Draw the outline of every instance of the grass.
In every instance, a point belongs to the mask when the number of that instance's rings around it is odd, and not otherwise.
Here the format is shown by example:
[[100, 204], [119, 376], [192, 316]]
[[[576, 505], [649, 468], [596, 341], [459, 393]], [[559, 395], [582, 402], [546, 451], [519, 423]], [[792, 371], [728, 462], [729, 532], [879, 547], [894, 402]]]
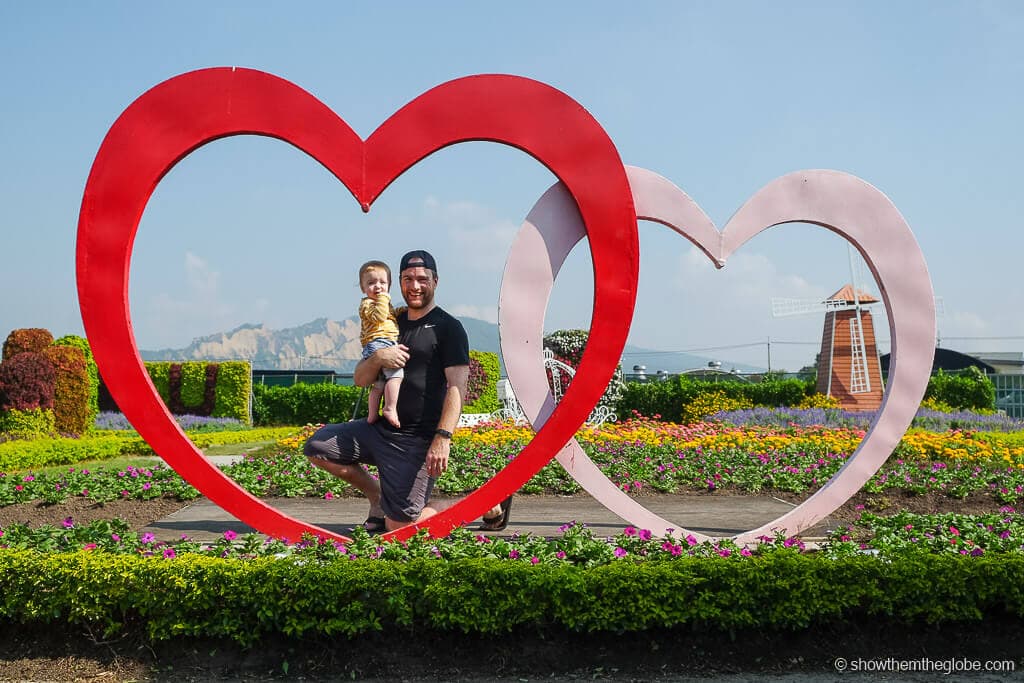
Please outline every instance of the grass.
[[235, 455], [245, 453], [255, 453], [268, 450], [268, 448], [276, 448], [276, 441], [257, 441], [237, 444], [215, 445], [209, 447], [204, 450], [204, 454], [208, 456], [225, 455]]

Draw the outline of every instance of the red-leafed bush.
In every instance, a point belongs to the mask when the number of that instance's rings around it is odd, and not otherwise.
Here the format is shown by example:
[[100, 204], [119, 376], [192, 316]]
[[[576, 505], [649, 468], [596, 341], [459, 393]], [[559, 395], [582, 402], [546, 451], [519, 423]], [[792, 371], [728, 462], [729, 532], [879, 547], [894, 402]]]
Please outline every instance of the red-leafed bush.
[[54, 417], [56, 430], [62, 434], [80, 436], [86, 432], [90, 423], [89, 397], [90, 383], [86, 359], [82, 349], [71, 346], [51, 346], [44, 350], [43, 354], [53, 365], [55, 371], [54, 388]]
[[23, 352], [4, 359], [0, 366], [0, 408], [23, 411], [53, 408], [55, 391], [55, 373], [53, 364], [44, 354], [32, 352]]
[[54, 338], [48, 330], [40, 328], [25, 328], [13, 330], [4, 342], [2, 359], [6, 360], [20, 353], [29, 352], [39, 353], [53, 344]]

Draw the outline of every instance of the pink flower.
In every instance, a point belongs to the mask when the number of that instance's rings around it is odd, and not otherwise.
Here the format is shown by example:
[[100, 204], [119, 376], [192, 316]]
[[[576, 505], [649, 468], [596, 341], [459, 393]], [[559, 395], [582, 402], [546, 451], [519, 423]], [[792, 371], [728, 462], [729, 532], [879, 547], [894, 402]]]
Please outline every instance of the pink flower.
[[686, 536], [686, 540], [689, 546], [694, 546], [698, 543], [695, 537], [691, 534]]
[[616, 547], [614, 551], [615, 557], [620, 558], [625, 557], [628, 553], [626, 550], [620, 547]]
[[323, 498], [328, 500], [333, 499], [334, 495], [331, 491], [326, 491]]
[[173, 548], [167, 547], [163, 552], [163, 557], [166, 559], [171, 559], [176, 557], [176, 553]]
[[752, 556], [751, 552], [748, 548], [744, 547], [740, 552], [741, 556], [748, 557]]
[[224, 538], [229, 541], [234, 541], [237, 537], [237, 533], [232, 530], [228, 530], [223, 533]]
[[961, 534], [960, 533], [956, 527], [950, 525], [949, 530], [954, 536], [958, 536]]
[[534, 556], [532, 556], [530, 560], [531, 564], [537, 565], [540, 561], [538, 557]]
[[518, 559], [520, 556], [519, 552], [514, 549], [509, 551], [509, 558], [512, 559]]
[[98, 546], [94, 543], [88, 543], [83, 546], [83, 550], [92, 550], [96, 548]]
[[563, 551], [558, 551], [556, 554], [556, 558], [562, 560], [566, 559], [566, 553]]

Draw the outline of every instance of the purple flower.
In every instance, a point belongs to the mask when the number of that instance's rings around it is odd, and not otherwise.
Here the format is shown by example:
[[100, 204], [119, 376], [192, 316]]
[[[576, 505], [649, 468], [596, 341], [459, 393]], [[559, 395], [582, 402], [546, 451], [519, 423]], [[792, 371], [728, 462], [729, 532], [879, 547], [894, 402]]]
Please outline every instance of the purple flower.
[[556, 554], [556, 558], [562, 560], [566, 559], [566, 553], [563, 551], [558, 551]]
[[616, 547], [614, 551], [615, 557], [620, 558], [625, 557], [628, 553], [626, 550], [620, 547]]
[[73, 519], [69, 516], [63, 520], [63, 527], [67, 529], [70, 529], [74, 527]]
[[229, 541], [234, 541], [237, 537], [237, 533], [232, 530], [228, 530], [223, 533], [224, 538]]
[[512, 559], [518, 559], [520, 556], [519, 552], [514, 549], [509, 551], [509, 558]]
[[645, 540], [650, 540], [652, 537], [652, 531], [645, 529], [639, 531], [639, 535], [640, 539]]
[[144, 544], [149, 544], [155, 542], [155, 537], [153, 533], [147, 532], [140, 537], [140, 542]]

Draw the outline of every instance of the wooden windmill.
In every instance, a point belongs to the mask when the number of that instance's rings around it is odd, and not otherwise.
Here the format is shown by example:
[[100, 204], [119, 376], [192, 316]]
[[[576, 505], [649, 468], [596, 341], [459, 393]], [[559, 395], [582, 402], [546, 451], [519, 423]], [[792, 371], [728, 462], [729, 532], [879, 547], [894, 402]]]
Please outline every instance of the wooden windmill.
[[881, 369], [872, 315], [866, 307], [880, 300], [847, 284], [828, 299], [833, 308], [826, 312], [817, 370], [817, 392], [837, 398], [844, 409], [863, 411], [877, 410], [881, 404], [883, 392]]
[[820, 351], [817, 366], [817, 392], [839, 399], [841, 408], [858, 411], [869, 411], [880, 409], [884, 389], [872, 315], [866, 307], [880, 300], [856, 286], [856, 271], [851, 250], [851, 268], [854, 284], [848, 284], [822, 302], [794, 299], [772, 299], [773, 316], [780, 317], [818, 312], [825, 314]]

